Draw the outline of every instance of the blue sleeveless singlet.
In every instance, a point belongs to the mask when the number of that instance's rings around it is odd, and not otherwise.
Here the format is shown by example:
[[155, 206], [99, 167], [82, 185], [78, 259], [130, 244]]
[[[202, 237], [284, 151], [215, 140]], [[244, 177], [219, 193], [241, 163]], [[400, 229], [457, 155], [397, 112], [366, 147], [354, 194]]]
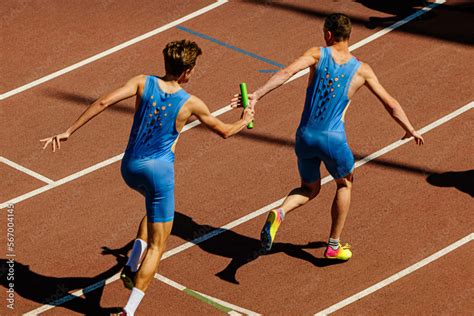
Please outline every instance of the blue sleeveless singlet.
[[361, 63], [354, 57], [344, 64], [338, 64], [333, 60], [331, 47], [321, 48], [321, 55], [318, 63], [315, 68], [313, 77], [307, 88], [305, 105], [296, 135], [296, 143], [295, 150], [298, 157], [298, 164], [301, 177], [305, 182], [313, 182], [320, 179], [320, 164], [322, 160], [330, 174], [336, 179], [341, 178], [352, 172], [354, 161], [352, 153], [347, 143], [344, 126], [344, 113], [350, 101], [347, 95], [352, 80]]
[[190, 95], [182, 89], [170, 94], [161, 90], [157, 77], [147, 76], [139, 106], [135, 114], [128, 144], [122, 161], [121, 170], [122, 176], [129, 187], [139, 192], [145, 196], [148, 222], [167, 222], [173, 220], [174, 216], [174, 154], [171, 149], [180, 133], [176, 130], [176, 118], [183, 104], [189, 99]]

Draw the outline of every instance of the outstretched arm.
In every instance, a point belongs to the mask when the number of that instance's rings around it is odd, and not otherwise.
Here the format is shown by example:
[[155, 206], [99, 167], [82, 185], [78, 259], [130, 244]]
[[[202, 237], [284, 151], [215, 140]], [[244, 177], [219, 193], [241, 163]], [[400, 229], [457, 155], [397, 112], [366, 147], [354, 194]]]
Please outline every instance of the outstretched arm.
[[396, 122], [404, 129], [406, 133], [403, 138], [414, 137], [416, 144], [421, 145], [425, 142], [423, 138], [420, 134], [418, 134], [410, 122], [406, 114], [401, 106], [397, 100], [390, 95], [380, 83], [374, 72], [371, 67], [367, 64], [363, 64], [361, 69], [362, 75], [365, 79], [365, 83], [374, 95], [382, 102], [384, 106], [387, 111]]
[[[266, 83], [255, 91], [255, 92], [248, 95], [250, 105], [253, 106], [257, 103], [256, 102], [271, 91], [281, 86], [282, 85], [298, 72], [307, 68], [315, 64], [319, 61], [320, 55], [320, 47], [315, 47], [308, 50], [301, 56], [294, 61], [289, 65], [283, 69], [274, 74]], [[236, 107], [241, 106], [241, 103], [239, 95], [236, 95], [231, 101], [231, 106]]]
[[145, 79], [144, 74], [131, 79], [123, 86], [111, 92], [100, 98], [91, 104], [69, 128], [63, 133], [42, 139], [41, 140], [44, 144], [43, 149], [45, 149], [51, 142], [53, 151], [54, 152], [56, 148], [60, 149], [60, 142], [65, 141], [77, 130], [93, 118], [102, 112], [108, 107], [116, 103], [136, 95], [138, 92], [138, 88], [140, 84], [144, 85]]
[[248, 125], [247, 124], [253, 120], [253, 107], [249, 107], [245, 109], [242, 115], [241, 119], [231, 124], [228, 124], [223, 122], [211, 114], [208, 108], [203, 101], [198, 98], [194, 96], [191, 96], [191, 105], [190, 103], [191, 114], [194, 114], [203, 124], [209, 128], [214, 132], [224, 138], [230, 137], [236, 134]]

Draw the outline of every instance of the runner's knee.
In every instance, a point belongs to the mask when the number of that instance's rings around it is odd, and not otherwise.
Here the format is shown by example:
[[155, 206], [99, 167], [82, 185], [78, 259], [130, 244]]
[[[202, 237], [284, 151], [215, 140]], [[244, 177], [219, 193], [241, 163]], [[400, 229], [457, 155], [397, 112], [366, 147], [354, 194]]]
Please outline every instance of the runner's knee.
[[335, 181], [338, 188], [344, 188], [351, 189], [353, 184], [353, 174], [350, 174], [343, 178], [337, 179]]

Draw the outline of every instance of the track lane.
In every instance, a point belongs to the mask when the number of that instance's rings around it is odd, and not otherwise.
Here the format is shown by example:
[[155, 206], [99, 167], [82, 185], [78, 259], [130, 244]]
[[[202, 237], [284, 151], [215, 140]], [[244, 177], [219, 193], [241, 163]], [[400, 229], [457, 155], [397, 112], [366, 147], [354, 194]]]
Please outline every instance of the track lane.
[[[292, 160], [290, 164], [281, 164], [283, 170], [287, 165], [286, 170], [281, 174], [276, 176], [277, 179], [273, 178], [269, 180], [267, 179], [259, 179], [257, 184], [261, 186], [267, 186], [269, 182], [275, 184], [272, 187], [279, 191], [277, 197], [279, 197], [283, 194], [285, 194], [288, 188], [285, 187], [291, 185], [291, 178], [294, 184], [297, 180], [295, 176], [295, 170], [294, 163]], [[277, 119], [273, 129], [267, 130], [263, 132], [272, 132], [269, 134], [275, 134], [275, 132], [277, 136], [282, 136], [292, 138], [292, 131], [288, 130], [281, 130], [281, 126], [286, 123], [284, 118]], [[200, 164], [201, 160], [206, 157], [209, 149], [204, 152], [201, 156], [195, 157], [184, 154], [188, 159], [191, 163], [191, 168], [183, 168], [183, 176], [195, 171], [189, 171], [197, 168]], [[235, 159], [232, 154], [227, 154], [221, 155], [218, 153], [210, 155], [212, 156], [211, 162], [218, 163], [216, 164], [218, 171], [226, 166], [226, 162], [221, 160], [228, 160]], [[291, 150], [283, 149], [278, 146], [267, 144], [269, 145], [264, 145], [267, 151], [271, 149], [272, 153], [281, 154], [283, 159], [288, 160], [288, 155], [292, 155]], [[219, 205], [210, 207], [216, 211], [212, 212], [200, 212], [198, 220], [202, 220], [201, 222], [207, 223], [210, 215], [208, 214], [218, 214], [217, 210], [221, 209], [220, 205], [224, 204], [224, 205], [229, 203], [229, 201], [218, 202]], [[233, 188], [240, 186], [242, 182], [238, 183], [243, 179], [238, 179], [230, 181], [230, 186], [224, 182], [215, 179], [222, 175], [212, 173], [210, 179], [216, 181], [222, 185], [221, 188], [226, 188], [230, 187]], [[200, 181], [190, 180], [202, 185], [203, 181], [206, 189], [215, 185], [212, 183], [207, 184], [205, 180], [208, 175], [206, 172], [198, 172], [197, 176], [201, 176]], [[279, 160], [273, 161], [272, 162], [270, 158], [265, 161], [265, 166], [267, 171], [274, 170], [275, 166], [279, 166]], [[281, 103], [281, 100], [287, 100], [287, 102], [295, 102], [293, 97], [290, 95], [286, 97], [279, 95], [274, 98], [275, 101]], [[238, 146], [227, 146], [225, 150], [236, 150], [236, 149], [249, 144], [256, 144], [251, 141], [249, 142], [243, 142], [238, 144]], [[217, 196], [222, 195], [223, 190], [214, 190], [213, 196]], [[221, 220], [225, 217], [231, 214], [227, 212], [223, 214], [219, 214], [219, 220]], [[236, 204], [239, 204], [246, 201], [241, 201], [238, 196], [233, 198], [233, 200], [237, 200]], [[268, 157], [268, 155], [262, 155], [254, 155], [255, 159]], [[460, 95], [457, 94], [454, 98], [465, 98], [466, 96], [462, 94]], [[202, 146], [206, 147], [208, 143], [204, 142], [196, 142]], [[203, 135], [203, 137], [198, 137], [198, 141], [201, 140], [205, 140], [205, 136], [207, 139], [207, 135]], [[202, 194], [201, 192], [207, 193], [208, 195], [209, 191], [203, 190], [197, 190]], [[263, 115], [262, 116], [261, 126], [264, 126]], [[293, 120], [297, 121], [298, 116], [293, 116]], [[277, 111], [284, 107], [277, 107], [276, 110]], [[381, 123], [386, 120], [386, 116], [385, 119], [380, 119]], [[381, 142], [384, 140], [376, 138], [376, 140]], [[185, 192], [190, 192], [188, 191], [182, 191], [184, 196], [186, 196]], [[192, 190], [193, 190], [193, 186], [187, 186]], [[257, 168], [259, 167], [251, 165], [252, 168]], [[261, 171], [254, 175], [260, 174], [262, 170], [255, 169]], [[253, 173], [249, 173], [250, 177], [255, 174]], [[274, 151], [273, 151], [276, 147], [280, 148]], [[451, 105], [449, 106], [454, 106], [454, 101]], [[350, 118], [351, 120], [354, 115], [351, 115]], [[365, 137], [368, 135], [363, 135], [360, 137]], [[233, 216], [237, 214], [231, 212]], [[371, 115], [370, 120], [374, 119]], [[228, 211], [232, 208], [227, 207]], [[263, 111], [264, 107], [261, 107], [262, 111]], [[363, 119], [361, 123], [365, 123]], [[364, 141], [368, 141], [366, 137]], [[282, 180], [278, 182], [278, 178]], [[392, 58], [387, 58], [393, 60], [393, 55]], [[375, 119], [379, 118], [376, 115]], [[368, 110], [367, 113], [371, 113]], [[377, 113], [383, 113], [381, 111]], [[355, 130], [359, 132], [359, 129]], [[378, 135], [381, 137], [384, 135]], [[217, 159], [219, 158], [225, 158], [223, 159]], [[252, 198], [255, 196], [249, 196]], [[235, 203], [232, 200], [231, 203]], [[370, 144], [371, 146], [374, 144]], [[393, 136], [393, 134], [390, 135]], [[218, 220], [215, 221], [218, 222]]]
[[0, 173], [2, 176], [2, 181], [0, 181], [0, 201], [5, 201], [10, 200], [21, 194], [29, 192], [40, 187], [44, 186], [44, 182], [36, 179], [24, 173], [14, 169], [7, 165], [0, 163]]
[[147, 1], [141, 1], [139, 5], [130, 1], [113, 1], [109, 0], [93, 1], [88, 0], [79, 2], [64, 3], [60, 1], [51, 1], [46, 5], [29, 1], [8, 2], [3, 9], [1, 23], [2, 38], [6, 44], [2, 53], [1, 71], [4, 79], [0, 84], [1, 94], [25, 84], [124, 42], [204, 7], [215, 2], [210, 0], [161, 2]]
[[362, 314], [370, 311], [375, 314], [402, 314], [406, 315], [437, 314], [441, 313], [446, 314], [467, 315], [474, 309], [474, 303], [472, 299], [474, 286], [472, 277], [474, 270], [470, 263], [474, 258], [474, 243], [470, 242], [465, 245], [433, 263], [395, 283], [337, 312], [333, 315], [347, 315]]

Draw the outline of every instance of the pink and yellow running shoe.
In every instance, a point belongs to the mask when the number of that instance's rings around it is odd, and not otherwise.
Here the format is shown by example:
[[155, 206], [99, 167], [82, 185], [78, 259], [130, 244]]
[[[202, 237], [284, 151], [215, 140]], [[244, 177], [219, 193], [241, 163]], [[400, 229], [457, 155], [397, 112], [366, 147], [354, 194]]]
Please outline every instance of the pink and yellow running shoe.
[[330, 259], [344, 260], [343, 261], [349, 260], [352, 256], [352, 253], [350, 249], [351, 248], [350, 244], [346, 243], [344, 246], [339, 243], [339, 248], [336, 250], [329, 246], [327, 247], [325, 252], [324, 254], [325, 258]]
[[267, 219], [264, 226], [263, 227], [261, 233], [261, 244], [263, 248], [268, 252], [271, 248], [275, 238], [276, 233], [282, 221], [281, 215], [280, 214], [278, 210], [273, 210], [269, 212]]

